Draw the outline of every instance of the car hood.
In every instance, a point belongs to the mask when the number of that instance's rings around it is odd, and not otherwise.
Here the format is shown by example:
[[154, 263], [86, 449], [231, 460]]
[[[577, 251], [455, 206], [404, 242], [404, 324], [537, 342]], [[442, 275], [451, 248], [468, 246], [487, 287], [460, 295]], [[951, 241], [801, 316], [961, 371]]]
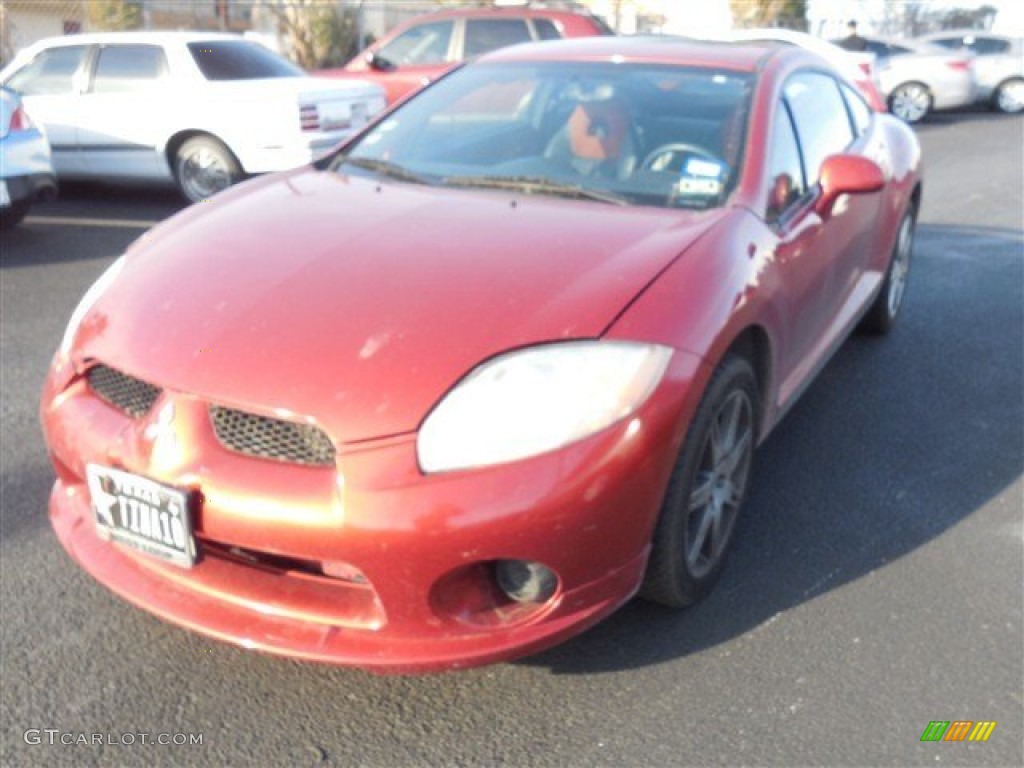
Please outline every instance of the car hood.
[[599, 203], [463, 190], [445, 190], [306, 169], [250, 182], [190, 208], [144, 235], [130, 250], [119, 276], [85, 317], [73, 353], [76, 360], [97, 359], [141, 379], [225, 405], [265, 412], [281, 409], [320, 422], [338, 442], [347, 442], [414, 431], [436, 401], [477, 363], [506, 350], [551, 340], [597, 337], [664, 268], [723, 214], [722, 210], [699, 212], [605, 206]]

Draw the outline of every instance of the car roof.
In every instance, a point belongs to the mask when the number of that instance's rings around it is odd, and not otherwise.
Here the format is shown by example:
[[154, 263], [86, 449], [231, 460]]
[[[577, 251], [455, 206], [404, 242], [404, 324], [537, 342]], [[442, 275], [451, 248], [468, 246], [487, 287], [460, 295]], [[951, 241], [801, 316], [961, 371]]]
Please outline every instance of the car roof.
[[936, 39], [964, 37], [989, 38], [1009, 41], [1022, 40], [1021, 36], [1017, 36], [995, 33], [985, 30], [965, 28], [950, 29], [919, 36], [915, 40], [930, 41]]
[[555, 19], [569, 17], [590, 17], [589, 13], [583, 10], [578, 11], [523, 5], [517, 6], [493, 7], [481, 6], [477, 7], [444, 9], [421, 14], [400, 25], [404, 27], [428, 21], [433, 21], [454, 18], [479, 18], [502, 17], [522, 18], [527, 17], [543, 17]]
[[614, 36], [579, 38], [517, 45], [500, 49], [484, 55], [478, 60], [487, 62], [594, 61], [635, 61], [725, 69], [744, 72], [755, 72], [769, 57], [782, 50], [798, 50], [771, 41], [737, 42], [721, 42], [697, 40], [665, 35], [620, 37]]
[[125, 31], [119, 32], [86, 33], [44, 38], [32, 43], [28, 48], [35, 49], [61, 46], [113, 44], [118, 43], [132, 43], [157, 45], [222, 40], [245, 40], [241, 35], [218, 32], [189, 31]]

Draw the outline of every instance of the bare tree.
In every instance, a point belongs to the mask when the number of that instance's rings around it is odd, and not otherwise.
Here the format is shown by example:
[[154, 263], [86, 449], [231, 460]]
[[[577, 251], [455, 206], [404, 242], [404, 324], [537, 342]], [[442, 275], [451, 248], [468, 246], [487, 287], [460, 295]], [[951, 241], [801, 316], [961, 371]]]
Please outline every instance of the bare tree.
[[346, 62], [355, 52], [357, 47], [358, 21], [362, 3], [354, 9], [340, 9], [322, 0], [268, 0], [264, 5], [271, 13], [277, 22], [279, 31], [287, 43], [292, 58], [301, 66], [307, 69]]
[[736, 26], [742, 28], [778, 26], [803, 30], [807, 29], [806, 14], [806, 0], [730, 0], [730, 8]]
[[91, 28], [114, 31], [139, 29], [142, 25], [143, 17], [141, 0], [91, 0], [86, 3], [88, 21]]

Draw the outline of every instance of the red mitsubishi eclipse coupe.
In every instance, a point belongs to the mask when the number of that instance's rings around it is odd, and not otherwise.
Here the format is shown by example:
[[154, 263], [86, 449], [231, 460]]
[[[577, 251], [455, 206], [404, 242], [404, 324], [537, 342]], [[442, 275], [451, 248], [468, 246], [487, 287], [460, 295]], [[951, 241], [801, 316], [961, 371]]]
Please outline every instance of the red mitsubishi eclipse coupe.
[[49, 514], [62, 545], [85, 570], [126, 599], [168, 620], [229, 642], [294, 657], [397, 672], [463, 667], [534, 653], [592, 626], [636, 594], [674, 607], [693, 603], [712, 589], [728, 554], [756, 448], [854, 327], [886, 332], [902, 305], [921, 190], [918, 143], [905, 124], [869, 108], [852, 85], [807, 51], [769, 43], [711, 44], [665, 39], [597, 38], [504, 49], [444, 77], [315, 165], [253, 181], [179, 214], [140, 239], [98, 279], [74, 311], [42, 393], [42, 421], [56, 473]]

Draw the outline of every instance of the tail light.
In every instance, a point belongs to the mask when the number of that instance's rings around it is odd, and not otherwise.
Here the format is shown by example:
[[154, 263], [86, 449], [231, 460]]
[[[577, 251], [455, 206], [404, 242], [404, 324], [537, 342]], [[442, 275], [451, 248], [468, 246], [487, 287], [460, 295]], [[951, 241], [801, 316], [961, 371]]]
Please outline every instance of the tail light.
[[969, 71], [972, 66], [971, 60], [965, 59], [958, 59], [956, 60], [947, 60], [946, 63], [949, 68], [959, 71]]
[[33, 123], [21, 104], [12, 114], [8, 131], [15, 132], [28, 130], [33, 127]]
[[300, 105], [299, 109], [300, 123], [302, 131], [315, 131], [320, 130], [320, 119], [318, 109], [316, 105]]
[[864, 61], [859, 63], [859, 67], [864, 75], [870, 78], [872, 75], [872, 63]]

